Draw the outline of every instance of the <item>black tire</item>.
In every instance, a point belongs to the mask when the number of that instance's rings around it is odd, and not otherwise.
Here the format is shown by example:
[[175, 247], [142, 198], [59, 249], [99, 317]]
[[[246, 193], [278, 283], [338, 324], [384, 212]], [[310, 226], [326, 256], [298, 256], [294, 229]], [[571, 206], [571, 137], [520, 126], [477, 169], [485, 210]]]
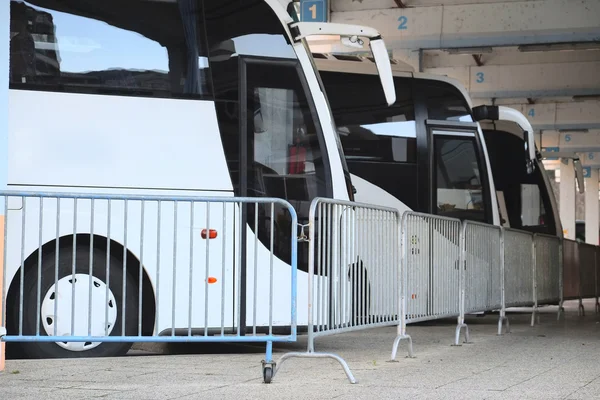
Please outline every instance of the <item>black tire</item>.
[[272, 367], [264, 367], [263, 370], [263, 379], [264, 383], [269, 384], [272, 382], [273, 372], [273, 371]]
[[[53, 342], [30, 342], [28, 343], [14, 343], [16, 353], [26, 358], [75, 358], [120, 356], [126, 354], [133, 343], [110, 343], [104, 342], [95, 347], [82, 351], [72, 351], [64, 348]], [[40, 319], [40, 336], [47, 336], [41, 320], [41, 315], [37, 315], [37, 301], [38, 271], [37, 262], [26, 269], [24, 278], [23, 327], [23, 335], [36, 335], [36, 322]], [[123, 262], [112, 254], [109, 259], [110, 267], [110, 278], [109, 287], [116, 301], [117, 316], [110, 336], [120, 336], [122, 332], [123, 317], [122, 313], [123, 297]], [[126, 310], [125, 335], [137, 335], [138, 299], [138, 289], [137, 278], [128, 272], [126, 282]], [[41, 303], [55, 281], [55, 252], [43, 254], [41, 269]], [[72, 244], [59, 248], [58, 279], [72, 275]], [[92, 275], [106, 284], [106, 249], [95, 248], [93, 252], [93, 266]], [[90, 246], [77, 244], [76, 249], [76, 273], [89, 275], [89, 268]], [[19, 290], [15, 290], [13, 312], [8, 314], [9, 330], [13, 334], [18, 334], [19, 326]]]
[[366, 324], [370, 322], [371, 318], [370, 310], [371, 302], [371, 289], [367, 271], [363, 264], [363, 261], [359, 258], [357, 258], [357, 262], [350, 265], [348, 277], [351, 281], [352, 289], [352, 313], [353, 321], [355, 321], [359, 324]]

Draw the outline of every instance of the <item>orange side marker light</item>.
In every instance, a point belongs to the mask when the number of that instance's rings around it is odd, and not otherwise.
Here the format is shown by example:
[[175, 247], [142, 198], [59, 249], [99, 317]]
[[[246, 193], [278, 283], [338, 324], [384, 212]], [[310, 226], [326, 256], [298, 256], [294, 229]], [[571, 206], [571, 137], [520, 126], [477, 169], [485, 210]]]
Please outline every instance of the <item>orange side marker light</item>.
[[207, 239], [207, 235], [209, 239], [215, 239], [217, 236], [217, 230], [213, 229], [202, 229], [201, 234], [202, 239]]
[[209, 284], [213, 284], [217, 282], [217, 278], [213, 277], [208, 277], [207, 283], [208, 282]]

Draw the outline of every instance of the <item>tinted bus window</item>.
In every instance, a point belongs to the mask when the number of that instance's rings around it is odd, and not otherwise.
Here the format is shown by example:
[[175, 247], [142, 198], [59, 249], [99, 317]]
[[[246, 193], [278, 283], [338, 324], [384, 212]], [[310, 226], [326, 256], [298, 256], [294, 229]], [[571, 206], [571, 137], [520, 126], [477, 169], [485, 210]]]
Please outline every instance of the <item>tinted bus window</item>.
[[157, 97], [203, 98], [209, 95], [207, 64], [201, 1], [197, 0], [170, 2], [147, 0], [111, 2], [106, 1], [84, 2], [77, 0], [66, 0], [58, 2], [50, 0], [31, 0], [26, 2], [11, 0], [10, 31], [10, 82], [12, 88], [34, 90]]
[[437, 214], [442, 216], [486, 222], [485, 203], [483, 196], [483, 187], [481, 177], [481, 171], [477, 156], [475, 139], [466, 137], [438, 136], [434, 138], [435, 158], [437, 210]]
[[[532, 174], [527, 174], [524, 151], [524, 142], [522, 138], [511, 133], [499, 130], [483, 130], [484, 136], [488, 152], [496, 190], [501, 193], [507, 215], [503, 215], [512, 228], [553, 235], [557, 234], [550, 198], [553, 194], [548, 191], [543, 176], [544, 171], [536, 168]], [[515, 156], [507, 158], [507, 154]]]
[[[207, 35], [209, 46], [209, 59], [215, 94], [215, 104], [223, 146], [235, 194], [239, 196], [285, 198], [295, 207], [300, 223], [306, 223], [309, 217], [310, 203], [314, 197], [330, 197], [332, 193], [327, 154], [317, 114], [308, 91], [306, 81], [295, 52], [279, 19], [264, 0], [204, 0]], [[270, 207], [248, 205], [246, 213], [250, 229], [258, 228], [258, 238], [269, 249], [271, 228], [275, 239], [274, 250], [276, 256], [288, 262], [291, 258], [290, 245], [291, 220], [285, 209], [278, 205], [274, 207], [274, 217], [272, 221]], [[298, 267], [304, 271], [308, 268], [308, 245], [300, 244], [298, 250]]]
[[[287, 40], [281, 22], [264, 1], [205, 0], [205, 11], [213, 79], [215, 89], [216, 105], [226, 157], [228, 161], [235, 190], [238, 195], [282, 197], [291, 201], [300, 201], [299, 214], [308, 217], [308, 202], [314, 197], [327, 195], [327, 177], [318, 124], [306, 94], [295, 51]], [[245, 151], [247, 165], [241, 165]], [[240, 102], [240, 94], [245, 97], [244, 103]], [[240, 118], [246, 118], [245, 125], [241, 123]], [[242, 188], [241, 182], [246, 183], [246, 187]]]
[[470, 108], [465, 98], [457, 88], [445, 82], [438, 82], [430, 80], [416, 80], [417, 89], [425, 100], [429, 119], [438, 120], [445, 120], [467, 122], [473, 122]]
[[397, 97], [396, 103], [388, 108], [377, 75], [356, 74], [321, 71], [320, 74], [327, 93], [350, 172], [383, 189], [411, 208], [417, 209], [417, 147], [415, 113], [411, 79], [398, 77], [394, 78]]

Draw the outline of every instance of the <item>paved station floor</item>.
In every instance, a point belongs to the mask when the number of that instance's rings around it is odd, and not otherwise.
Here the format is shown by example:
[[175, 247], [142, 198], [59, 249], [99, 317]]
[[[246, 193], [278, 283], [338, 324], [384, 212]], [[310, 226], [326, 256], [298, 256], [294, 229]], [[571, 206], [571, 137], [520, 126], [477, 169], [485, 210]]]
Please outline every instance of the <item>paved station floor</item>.
[[[578, 316], [576, 302], [567, 302], [565, 318], [557, 323], [555, 306], [542, 309], [539, 325], [529, 327], [530, 315], [523, 309], [509, 314], [512, 334], [497, 336], [497, 314], [468, 318], [472, 343], [452, 347], [455, 320], [438, 321], [408, 326], [409, 333], [413, 338], [416, 358], [406, 359], [406, 347], [402, 344], [396, 364], [388, 362], [396, 328], [381, 328], [320, 338], [316, 342], [316, 350], [336, 353], [345, 358], [357, 379], [357, 384], [350, 384], [338, 363], [324, 359], [292, 359], [285, 362], [271, 384], [262, 383], [260, 363], [264, 356], [263, 346], [240, 346], [208, 344], [171, 346], [166, 350], [133, 350], [126, 356], [118, 358], [62, 360], [7, 360], [7, 370], [0, 374], [0, 399], [176, 399], [506, 399], [600, 399], [600, 316], [594, 313], [593, 301], [585, 301], [586, 317]], [[276, 360], [285, 352], [305, 349], [306, 337], [301, 337], [298, 343], [274, 346]]]

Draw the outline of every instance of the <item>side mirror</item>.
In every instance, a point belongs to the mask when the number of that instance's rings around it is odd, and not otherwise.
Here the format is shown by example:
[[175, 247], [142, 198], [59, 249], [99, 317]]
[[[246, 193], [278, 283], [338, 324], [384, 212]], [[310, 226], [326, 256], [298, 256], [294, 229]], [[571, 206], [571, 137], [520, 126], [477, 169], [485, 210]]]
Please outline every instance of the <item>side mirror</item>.
[[584, 193], [584, 175], [582, 166], [581, 162], [579, 158], [574, 158], [573, 161], [578, 189], [580, 193]]
[[388, 107], [392, 105], [396, 102], [396, 95], [392, 70], [391, 65], [386, 46], [382, 38], [377, 39], [371, 39], [370, 44], [371, 49], [378, 71]]
[[499, 120], [499, 107], [497, 106], [480, 105], [473, 108], [472, 111], [474, 120], [478, 122], [485, 120], [490, 120], [495, 121]]
[[473, 119], [478, 122], [486, 120], [497, 121], [510, 121], [515, 123], [523, 130], [523, 134], [526, 168], [527, 174], [532, 174], [535, 170], [535, 162], [538, 158], [536, 154], [535, 140], [532, 126], [525, 116], [517, 110], [504, 106], [495, 106], [482, 105], [472, 108]]

